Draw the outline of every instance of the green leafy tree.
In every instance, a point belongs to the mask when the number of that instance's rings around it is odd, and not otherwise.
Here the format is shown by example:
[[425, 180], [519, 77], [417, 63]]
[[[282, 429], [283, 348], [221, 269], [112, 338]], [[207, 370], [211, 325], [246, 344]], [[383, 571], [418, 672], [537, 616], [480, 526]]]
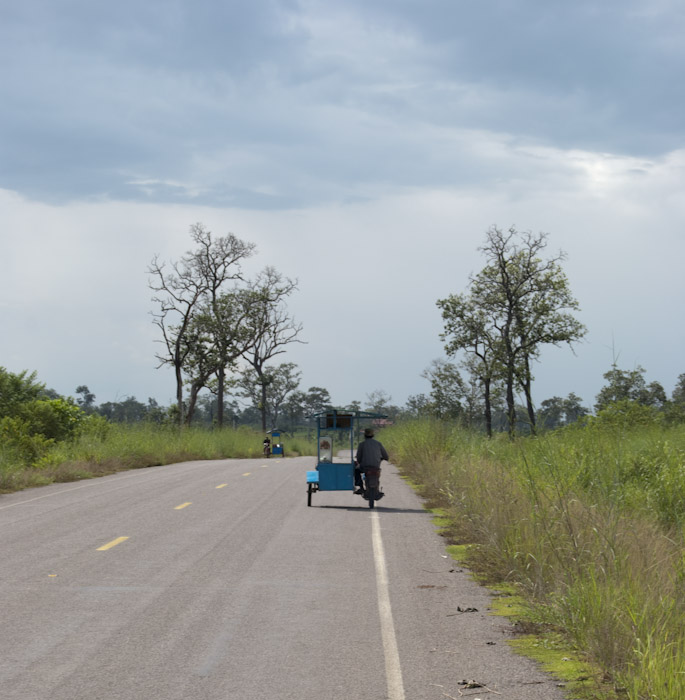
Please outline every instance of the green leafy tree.
[[154, 406], [147, 406], [132, 396], [129, 396], [118, 402], [106, 402], [100, 405], [97, 410], [98, 414], [101, 415], [111, 421], [119, 423], [132, 423], [139, 422], [146, 419], [149, 414], [149, 408], [153, 409], [157, 408], [156, 401]]
[[547, 245], [547, 234], [520, 233], [512, 227], [506, 233], [493, 226], [487, 233], [486, 242], [482, 249], [489, 264], [474, 280], [475, 294], [486, 302], [486, 307], [495, 316], [502, 341], [508, 415], [511, 423], [515, 417], [514, 384], [517, 383], [524, 392], [530, 427], [534, 433], [536, 421], [531, 392], [532, 380], [531, 363], [538, 359], [541, 346], [566, 344], [570, 346], [585, 335], [587, 329], [568, 312], [578, 310], [578, 304], [571, 293], [567, 279], [559, 263], [567, 256], [562, 252], [546, 260], [540, 257]]
[[448, 355], [463, 349], [476, 355], [484, 369], [481, 374], [484, 385], [501, 377], [504, 382], [510, 435], [514, 432], [517, 420], [515, 398], [517, 387], [524, 392], [530, 430], [534, 433], [536, 418], [532, 398], [532, 363], [538, 359], [543, 345], [571, 345], [584, 336], [587, 329], [569, 313], [578, 309], [578, 304], [571, 293], [568, 282], [560, 264], [566, 256], [562, 253], [545, 260], [541, 256], [547, 244], [547, 234], [520, 233], [513, 227], [505, 232], [493, 226], [486, 234], [486, 242], [480, 249], [486, 257], [486, 266], [470, 279], [468, 295], [455, 296], [437, 302], [443, 311]]
[[464, 403], [467, 393], [467, 388], [457, 366], [442, 359], [435, 359], [427, 369], [420, 375], [430, 382], [431, 387], [429, 407], [432, 415], [444, 420], [461, 420], [464, 415]]
[[92, 413], [94, 409], [96, 395], [89, 391], [88, 385], [79, 385], [75, 391], [78, 396], [76, 400], [79, 407], [87, 413]]
[[284, 404], [282, 413], [288, 429], [293, 432], [298, 425], [304, 424], [307, 413], [305, 406], [306, 402], [306, 393], [300, 390], [294, 390], [288, 397]]
[[314, 386], [308, 388], [303, 398], [303, 407], [306, 415], [310, 415], [324, 411], [332, 408], [331, 396], [328, 390], [322, 387]]
[[290, 394], [284, 406], [283, 412], [291, 429], [299, 425], [304, 425], [307, 421], [308, 416], [324, 411], [332, 407], [331, 397], [329, 392], [326, 388], [315, 386], [307, 388], [306, 392], [302, 391], [295, 391]]
[[611, 369], [603, 375], [607, 383], [600, 391], [596, 397], [595, 410], [598, 413], [609, 407], [612, 403], [623, 402], [634, 402], [640, 405], [659, 408], [665, 405], [667, 398], [662, 385], [658, 382], [647, 383], [644, 377], [646, 370], [639, 365], [633, 370], [620, 370], [614, 362]]
[[454, 294], [442, 300], [438, 300], [437, 305], [442, 311], [444, 330], [440, 337], [445, 343], [445, 351], [449, 357], [454, 357], [461, 351], [465, 353], [466, 358], [464, 362], [472, 378], [472, 386], [480, 386], [483, 398], [483, 413], [487, 435], [492, 436], [492, 412], [493, 408], [492, 393], [494, 385], [503, 375], [503, 348], [500, 335], [494, 318], [474, 295], [473, 291], [468, 294]]
[[672, 393], [672, 403], [685, 407], [685, 373], [679, 375], [676, 385]]
[[422, 393], [415, 395], [410, 395], [407, 399], [404, 410], [404, 414], [406, 418], [413, 419], [427, 417], [432, 415], [432, 406], [430, 398]]
[[678, 423], [685, 422], [685, 373], [679, 376], [671, 396], [671, 400], [665, 405], [666, 416], [669, 423]]
[[590, 413], [589, 409], [582, 405], [582, 399], [572, 392], [570, 392], [564, 402], [564, 408], [565, 424], [570, 424], [576, 422]]
[[571, 392], [567, 398], [554, 397], [542, 401], [540, 405], [539, 416], [539, 422], [545, 429], [552, 429], [568, 425], [577, 421], [584, 416], [589, 414], [589, 410], [582, 405], [581, 400], [578, 396]]
[[[271, 423], [272, 428], [277, 428], [279, 417], [289, 395], [297, 389], [301, 374], [294, 363], [283, 363], [275, 367], [264, 367], [259, 375], [253, 367], [247, 367], [239, 380], [239, 385], [243, 391], [243, 396], [251, 401], [252, 405], [260, 411], [260, 415], [265, 416]], [[265, 419], [262, 419], [262, 429], [266, 431]]]

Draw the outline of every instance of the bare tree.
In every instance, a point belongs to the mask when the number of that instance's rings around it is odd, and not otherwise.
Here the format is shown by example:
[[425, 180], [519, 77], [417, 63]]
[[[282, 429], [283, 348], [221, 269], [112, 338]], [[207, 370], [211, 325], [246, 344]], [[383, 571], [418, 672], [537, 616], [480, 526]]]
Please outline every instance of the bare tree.
[[161, 366], [167, 364], [174, 368], [176, 383], [176, 395], [179, 423], [183, 424], [185, 420], [183, 398], [184, 370], [188, 358], [201, 340], [196, 328], [191, 334], [194, 317], [201, 302], [215, 304], [222, 286], [229, 280], [241, 279], [240, 261], [253, 253], [255, 246], [239, 239], [232, 234], [214, 239], [211, 233], [199, 223], [191, 226], [190, 233], [197, 249], [187, 252], [178, 262], [164, 263], [156, 255], [148, 269], [150, 276], [149, 286], [154, 293], [153, 301], [159, 305], [159, 310], [153, 313], [153, 322], [161, 330], [164, 352], [156, 354]]
[[376, 389], [366, 395], [366, 403], [370, 410], [377, 413], [386, 412], [392, 399], [392, 396], [382, 389]]

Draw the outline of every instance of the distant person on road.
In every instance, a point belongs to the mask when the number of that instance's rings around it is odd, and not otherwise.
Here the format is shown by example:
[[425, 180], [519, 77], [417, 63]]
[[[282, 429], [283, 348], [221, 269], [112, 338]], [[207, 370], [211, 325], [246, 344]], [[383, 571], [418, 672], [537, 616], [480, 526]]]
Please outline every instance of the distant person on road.
[[271, 441], [267, 434], [263, 442], [263, 452], [265, 456], [269, 457], [271, 453]]
[[382, 443], [374, 439], [374, 431], [370, 428], [364, 429], [364, 441], [359, 444], [356, 456], [355, 478], [356, 494], [363, 494], [363, 487], [362, 474], [366, 468], [380, 468], [382, 460], [389, 461], [389, 457], [387, 452]]

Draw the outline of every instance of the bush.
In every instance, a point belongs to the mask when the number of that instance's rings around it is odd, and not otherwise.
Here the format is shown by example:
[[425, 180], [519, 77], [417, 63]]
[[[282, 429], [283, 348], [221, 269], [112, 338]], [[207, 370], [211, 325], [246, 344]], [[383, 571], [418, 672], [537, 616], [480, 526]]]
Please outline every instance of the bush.
[[4, 367], [0, 367], [0, 418], [10, 416], [15, 416], [19, 408], [24, 404], [38, 399], [44, 390], [44, 385], [36, 381], [36, 372], [29, 374], [26, 370], [18, 374], [7, 371]]
[[95, 414], [91, 414], [83, 417], [78, 426], [78, 437], [84, 437], [93, 438], [99, 441], [104, 441], [110, 435], [112, 428], [112, 424], [103, 416]]
[[38, 434], [32, 433], [31, 427], [28, 422], [20, 418], [5, 417], [0, 420], [0, 440], [4, 449], [6, 462], [32, 465], [45, 455], [54, 443], [54, 439]]
[[59, 399], [43, 399], [31, 401], [20, 406], [17, 412], [18, 417], [23, 421], [30, 435], [40, 435], [56, 441], [71, 439], [76, 435], [79, 425], [85, 416], [84, 412], [70, 399], [57, 398]]
[[587, 425], [598, 427], [612, 427], [629, 428], [661, 424], [663, 416], [657, 408], [628, 400], [622, 400], [611, 403], [598, 412], [597, 416], [588, 418]]

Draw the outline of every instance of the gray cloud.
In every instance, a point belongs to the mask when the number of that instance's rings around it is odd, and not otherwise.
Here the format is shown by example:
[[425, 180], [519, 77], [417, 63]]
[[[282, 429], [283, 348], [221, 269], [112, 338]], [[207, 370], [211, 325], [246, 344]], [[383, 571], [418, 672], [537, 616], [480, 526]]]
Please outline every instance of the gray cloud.
[[442, 0], [361, 3], [335, 2], [166, 2], [102, 4], [29, 0], [4, 9], [0, 32], [0, 60], [13, 67], [0, 80], [0, 101], [12, 107], [0, 113], [0, 185], [49, 202], [98, 197], [268, 208], [298, 207], [317, 202], [353, 199], [387, 185], [414, 186], [501, 181], [501, 162], [472, 147], [471, 133], [489, 135], [498, 144], [531, 144], [654, 156], [673, 150], [683, 143], [682, 32], [685, 11], [677, 4], [651, 3], [648, 15], [636, 1], [548, 3], [538, 1], [477, 3]]

